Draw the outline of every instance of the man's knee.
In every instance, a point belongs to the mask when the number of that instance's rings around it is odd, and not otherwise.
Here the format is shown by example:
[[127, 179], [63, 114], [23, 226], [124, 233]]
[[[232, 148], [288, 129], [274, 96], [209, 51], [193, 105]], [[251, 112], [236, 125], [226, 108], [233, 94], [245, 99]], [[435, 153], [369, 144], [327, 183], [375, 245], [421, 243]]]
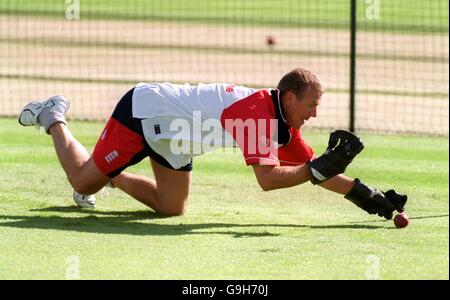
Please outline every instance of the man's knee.
[[77, 178], [72, 178], [68, 177], [69, 181], [75, 191], [80, 194], [87, 195], [91, 195], [97, 193], [102, 187], [97, 184], [93, 184], [85, 181], [79, 180], [75, 179]]
[[183, 200], [175, 203], [174, 202], [170, 203], [165, 202], [164, 200], [160, 201], [159, 205], [158, 206], [157, 213], [167, 216], [179, 216], [184, 215], [187, 209], [187, 198]]
[[68, 179], [75, 191], [81, 194], [88, 195], [94, 194], [100, 190], [104, 185], [106, 185], [110, 178], [102, 174], [97, 168], [93, 162], [91, 158], [81, 169], [76, 172], [70, 173], [66, 175], [68, 175]]
[[181, 216], [185, 214], [186, 209], [161, 209], [157, 211], [157, 213], [166, 216]]

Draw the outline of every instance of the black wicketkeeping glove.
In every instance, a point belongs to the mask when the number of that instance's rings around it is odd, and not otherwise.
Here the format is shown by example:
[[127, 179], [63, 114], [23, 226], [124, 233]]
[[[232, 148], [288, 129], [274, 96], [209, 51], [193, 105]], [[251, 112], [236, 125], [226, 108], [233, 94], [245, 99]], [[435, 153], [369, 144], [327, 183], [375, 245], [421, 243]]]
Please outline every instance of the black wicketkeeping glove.
[[407, 195], [401, 194], [396, 193], [395, 190], [392, 189], [385, 192], [384, 193], [385, 197], [393, 204], [396, 210], [400, 213], [404, 211], [404, 207], [407, 201]]
[[407, 201], [407, 196], [396, 193], [394, 190], [389, 190], [384, 193], [377, 189], [373, 189], [362, 183], [359, 179], [355, 179], [355, 183], [352, 189], [345, 197], [347, 199], [370, 214], [376, 214], [387, 219], [392, 219], [394, 210], [400, 212], [404, 212], [404, 207]]
[[327, 150], [320, 157], [307, 163], [311, 171], [312, 177], [311, 183], [317, 184], [344, 172], [346, 168], [352, 161], [355, 156], [363, 150], [364, 146], [358, 136], [350, 132], [342, 130], [336, 130], [330, 134]]

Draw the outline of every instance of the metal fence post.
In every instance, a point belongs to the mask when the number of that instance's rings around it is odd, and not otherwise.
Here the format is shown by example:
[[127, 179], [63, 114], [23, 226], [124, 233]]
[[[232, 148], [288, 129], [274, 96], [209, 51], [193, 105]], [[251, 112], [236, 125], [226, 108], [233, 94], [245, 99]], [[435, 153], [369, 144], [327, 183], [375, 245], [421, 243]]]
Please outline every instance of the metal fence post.
[[350, 40], [350, 115], [349, 130], [354, 133], [355, 130], [355, 96], [356, 88], [355, 86], [356, 68], [356, 12], [357, 0], [350, 0], [351, 7], [350, 12], [350, 29], [351, 33]]

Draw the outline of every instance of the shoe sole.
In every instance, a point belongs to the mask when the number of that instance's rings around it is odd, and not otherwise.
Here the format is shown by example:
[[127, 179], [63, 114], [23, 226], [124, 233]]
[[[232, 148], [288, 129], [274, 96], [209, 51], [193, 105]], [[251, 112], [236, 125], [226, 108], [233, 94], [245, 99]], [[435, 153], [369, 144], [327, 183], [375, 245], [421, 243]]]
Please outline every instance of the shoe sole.
[[[38, 101], [33, 101], [31, 102], [25, 106], [21, 113], [19, 114], [18, 119], [19, 124], [23, 126], [32, 126], [36, 124], [30, 124], [28, 125], [21, 122], [21, 118], [24, 113], [26, 112], [30, 112], [33, 116], [33, 117], [37, 115], [30, 109], [27, 109], [26, 107], [31, 104], [36, 104], [41, 103]], [[55, 100], [50, 98], [57, 97], [59, 96], [51, 96], [47, 101], [46, 99], [45, 104], [41, 104], [42, 106], [41, 111], [44, 107], [48, 107], [51, 108], [56, 106]], [[70, 106], [70, 101], [66, 98], [62, 96], [60, 97], [64, 98], [60, 100], [66, 104], [67, 107], [65, 111], [66, 112], [69, 110]], [[47, 105], [50, 103], [51, 101], [51, 105]]]

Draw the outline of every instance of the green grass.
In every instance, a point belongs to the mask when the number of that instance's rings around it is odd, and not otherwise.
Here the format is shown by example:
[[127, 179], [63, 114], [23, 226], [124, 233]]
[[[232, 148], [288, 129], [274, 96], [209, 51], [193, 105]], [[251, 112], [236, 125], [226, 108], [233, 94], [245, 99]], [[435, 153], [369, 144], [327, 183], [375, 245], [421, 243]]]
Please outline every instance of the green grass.
[[[307, 26], [314, 27], [328, 27], [348, 29], [349, 23], [350, 6], [348, 0], [331, 1], [291, 0], [276, 1], [272, 0], [192, 0], [188, 1], [180, 0], [154, 0], [150, 1], [134, 0], [123, 1], [119, 0], [102, 1], [98, 0], [83, 0], [81, 2], [80, 18], [133, 19], [180, 21], [226, 24], [301, 27]], [[379, 18], [370, 19], [370, 7], [365, 0], [358, 0], [358, 21], [362, 30], [370, 30], [422, 32], [448, 32], [448, 1], [444, 0], [420, 1], [398, 0], [380, 0]], [[8, 14], [26, 14], [59, 17], [63, 18], [68, 5], [62, 0], [1, 0], [0, 5], [0, 12]]]
[[[448, 160], [449, 138], [386, 136], [360, 134], [367, 146], [346, 172], [382, 189], [394, 188], [409, 195], [407, 211], [411, 219], [411, 225], [401, 230], [395, 229], [392, 222], [368, 215], [341, 197], [309, 184], [272, 192], [261, 192], [250, 168], [245, 166], [240, 154], [214, 152], [195, 159], [192, 191], [188, 213], [182, 217], [162, 218], [118, 190], [110, 190], [108, 196], [97, 195], [98, 208], [94, 210], [81, 210], [75, 207], [71, 199], [71, 189], [58, 163], [49, 137], [31, 128], [23, 128], [12, 119], [0, 119], [0, 279], [64, 279], [73, 266], [70, 259], [80, 259], [80, 279], [120, 279], [365, 279], [379, 268], [379, 279], [449, 279]], [[76, 137], [91, 150], [103, 126], [101, 123], [71, 122], [70, 127]], [[305, 132], [305, 137], [319, 154], [325, 147], [328, 134]], [[129, 170], [152, 176], [147, 160]]]

